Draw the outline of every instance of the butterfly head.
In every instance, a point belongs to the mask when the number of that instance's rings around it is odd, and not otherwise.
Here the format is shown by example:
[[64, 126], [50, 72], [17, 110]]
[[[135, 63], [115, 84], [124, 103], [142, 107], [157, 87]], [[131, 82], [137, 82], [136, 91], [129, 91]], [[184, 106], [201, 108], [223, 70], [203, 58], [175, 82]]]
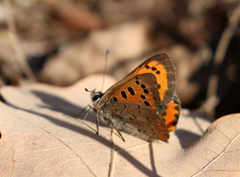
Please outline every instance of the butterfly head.
[[91, 97], [93, 103], [98, 103], [103, 95], [103, 93], [101, 92], [95, 92], [95, 89], [93, 92], [92, 90]]
[[94, 91], [97, 89], [95, 89], [92, 91], [90, 91], [86, 88], [85, 87], [85, 91], [91, 92], [91, 97], [93, 104], [94, 107], [96, 107], [96, 106], [99, 102], [101, 99], [103, 95], [103, 93], [99, 91], [99, 92]]
[[101, 92], [95, 92], [95, 88], [91, 93], [91, 98], [93, 103], [94, 111], [96, 114], [98, 111], [99, 107], [99, 103], [103, 95], [103, 93]]

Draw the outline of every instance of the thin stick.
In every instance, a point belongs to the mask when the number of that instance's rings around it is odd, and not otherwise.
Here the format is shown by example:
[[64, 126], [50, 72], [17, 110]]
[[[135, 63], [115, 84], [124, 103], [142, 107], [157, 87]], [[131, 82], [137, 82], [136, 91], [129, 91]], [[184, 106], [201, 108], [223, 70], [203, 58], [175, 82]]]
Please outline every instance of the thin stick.
[[[214, 66], [216, 69], [214, 73], [212, 73], [211, 77], [210, 75], [208, 87], [207, 98], [206, 102], [208, 102], [209, 99], [216, 100], [216, 102], [213, 104], [215, 105], [211, 111], [209, 111], [208, 115], [209, 117], [213, 117], [215, 116], [215, 112], [214, 110], [217, 104], [217, 101], [219, 99], [217, 95], [217, 89], [219, 81], [219, 79], [217, 73], [221, 64], [222, 64], [224, 58], [231, 39], [238, 24], [240, 19], [240, 2], [239, 4], [234, 11], [231, 16], [227, 27], [224, 31], [222, 35], [218, 44], [217, 48], [213, 61]], [[214, 99], [212, 98], [213, 96], [214, 98]]]
[[149, 142], [150, 157], [151, 166], [152, 168], [152, 172], [156, 174], [157, 176], [157, 172], [154, 160], [154, 153], [153, 148], [153, 144], [152, 143], [154, 142]]
[[115, 155], [115, 146], [113, 136], [113, 126], [111, 129], [111, 133], [110, 138], [112, 139], [110, 139], [112, 143], [111, 156], [110, 165], [109, 169], [108, 176], [109, 177], [113, 176], [112, 172], [113, 172], [114, 159]]
[[24, 53], [21, 47], [20, 41], [17, 34], [17, 30], [14, 22], [14, 18], [11, 12], [12, 7], [11, 0], [4, 0], [4, 6], [9, 10], [6, 10], [7, 14], [6, 15], [6, 22], [9, 32], [11, 40], [12, 40], [13, 48], [15, 52], [15, 59], [16, 59], [19, 66], [25, 73], [28, 78], [34, 81], [36, 81], [36, 79], [34, 75], [28, 65], [26, 61], [26, 58]]

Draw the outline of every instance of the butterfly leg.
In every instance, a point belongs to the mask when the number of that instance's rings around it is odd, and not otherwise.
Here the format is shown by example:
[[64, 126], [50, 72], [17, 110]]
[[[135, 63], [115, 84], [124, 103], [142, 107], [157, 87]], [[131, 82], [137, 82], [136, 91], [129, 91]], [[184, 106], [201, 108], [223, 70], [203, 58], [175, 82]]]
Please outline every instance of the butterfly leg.
[[[91, 109], [95, 109], [90, 105], [88, 105], [84, 107], [75, 117], [78, 117], [80, 115], [86, 110], [86, 112], [83, 118], [84, 121], [87, 116], [90, 110]], [[89, 108], [88, 109], [88, 107], [89, 107]]]
[[[93, 109], [95, 112], [95, 108], [94, 108], [90, 105], [88, 105], [84, 107], [80, 112], [80, 114], [79, 112], [77, 116], [74, 117], [77, 117], [82, 114], [82, 112], [86, 110], [86, 112], [83, 118], [84, 121], [85, 119], [89, 113], [90, 109]], [[97, 114], [96, 125], [97, 129], [96, 133], [98, 136], [99, 132], [99, 118]]]
[[125, 140], [121, 133], [120, 132], [115, 126], [112, 122], [111, 120], [110, 122], [113, 127], [117, 132], [124, 142], [125, 142]]

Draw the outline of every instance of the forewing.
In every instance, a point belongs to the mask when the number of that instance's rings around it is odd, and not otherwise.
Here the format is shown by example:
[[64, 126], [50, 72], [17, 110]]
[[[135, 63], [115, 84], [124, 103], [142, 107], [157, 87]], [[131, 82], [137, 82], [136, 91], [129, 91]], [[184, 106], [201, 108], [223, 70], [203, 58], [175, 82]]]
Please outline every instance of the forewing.
[[147, 106], [152, 109], [155, 109], [155, 105], [159, 105], [161, 102], [159, 95], [158, 88], [156, 80], [156, 78], [153, 74], [149, 73], [144, 73], [146, 74], [141, 74], [133, 77], [129, 80], [118, 86], [113, 88], [104, 94], [104, 95], [101, 100], [100, 105], [107, 105], [112, 103], [113, 102], [117, 103], [118, 102], [132, 102], [145, 104]]
[[151, 57], [138, 66], [138, 67], [125, 77], [114, 85], [107, 91], [109, 91], [120, 85], [124, 84], [129, 80], [130, 80], [134, 77], [141, 74], [149, 73], [153, 74], [156, 78], [156, 82], [159, 88], [158, 91], [162, 105], [164, 105], [170, 102], [175, 91], [176, 82], [175, 75], [175, 69], [171, 60], [166, 53], [162, 53]]

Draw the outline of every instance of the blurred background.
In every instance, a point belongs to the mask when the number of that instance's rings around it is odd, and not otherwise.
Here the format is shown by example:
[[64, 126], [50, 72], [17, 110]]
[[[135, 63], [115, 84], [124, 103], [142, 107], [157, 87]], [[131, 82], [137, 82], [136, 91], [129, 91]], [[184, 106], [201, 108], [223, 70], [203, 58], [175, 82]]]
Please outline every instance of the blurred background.
[[118, 79], [122, 78], [147, 58], [161, 52], [167, 53], [173, 61], [177, 71], [177, 92], [181, 100], [183, 108], [188, 108], [199, 114], [203, 114], [215, 119], [227, 114], [240, 112], [240, 27], [239, 23], [240, 17], [240, 9], [239, 0], [130, 0], [20, 0], [2, 0], [0, 6], [0, 86], [11, 85], [21, 85], [38, 82], [61, 86], [68, 86], [89, 75], [103, 73], [105, 61], [105, 50], [110, 50], [107, 65], [107, 74], [111, 75]]

